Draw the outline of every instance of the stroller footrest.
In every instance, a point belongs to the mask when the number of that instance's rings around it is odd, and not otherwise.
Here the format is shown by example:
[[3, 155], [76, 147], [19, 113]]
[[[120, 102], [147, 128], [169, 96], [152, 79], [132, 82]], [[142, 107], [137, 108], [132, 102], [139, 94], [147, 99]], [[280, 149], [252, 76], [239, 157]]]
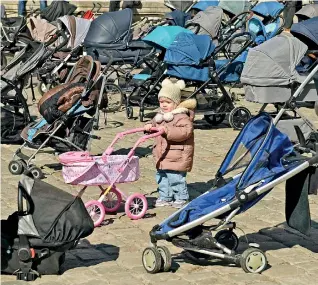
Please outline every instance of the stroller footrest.
[[31, 158], [30, 157], [21, 152], [20, 152], [16, 154], [20, 159], [27, 161]]

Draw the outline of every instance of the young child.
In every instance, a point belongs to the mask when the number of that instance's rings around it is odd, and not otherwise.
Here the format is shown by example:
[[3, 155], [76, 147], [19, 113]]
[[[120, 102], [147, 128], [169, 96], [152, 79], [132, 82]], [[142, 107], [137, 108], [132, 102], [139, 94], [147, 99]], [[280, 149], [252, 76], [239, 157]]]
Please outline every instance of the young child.
[[193, 124], [194, 114], [193, 110], [196, 106], [196, 99], [190, 99], [185, 101], [180, 104], [181, 98], [181, 91], [185, 86], [184, 81], [180, 80], [174, 84], [169, 79], [165, 79], [162, 83], [162, 87], [158, 95], [160, 106], [160, 111], [151, 122], [145, 125], [145, 131], [149, 131], [152, 126], [164, 131], [162, 136], [156, 138], [153, 150], [153, 154], [155, 159], [157, 172], [156, 179], [158, 186], [159, 197], [156, 202], [156, 207], [171, 205], [176, 208], [180, 208], [187, 203], [189, 198], [186, 181], [186, 174], [191, 171], [193, 162], [194, 148], [194, 141]]

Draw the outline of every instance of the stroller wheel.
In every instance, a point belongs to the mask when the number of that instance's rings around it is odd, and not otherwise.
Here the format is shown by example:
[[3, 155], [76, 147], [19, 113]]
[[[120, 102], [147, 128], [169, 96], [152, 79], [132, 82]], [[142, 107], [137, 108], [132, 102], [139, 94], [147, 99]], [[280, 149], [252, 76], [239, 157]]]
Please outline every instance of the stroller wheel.
[[129, 105], [126, 109], [126, 115], [128, 119], [134, 118], [133, 117], [133, 108], [130, 106]]
[[105, 211], [104, 207], [100, 202], [92, 200], [92, 201], [87, 202], [85, 205], [85, 207], [87, 210], [94, 223], [94, 227], [98, 227], [104, 220], [105, 216]]
[[[120, 193], [116, 188], [112, 188], [104, 198], [102, 202], [106, 212], [115, 212], [118, 210], [120, 206], [122, 201], [122, 197]], [[101, 197], [103, 194], [102, 192]]]
[[125, 212], [127, 216], [131, 219], [136, 220], [142, 218], [145, 214], [147, 210], [148, 206], [147, 200], [144, 195], [136, 193], [130, 196], [129, 196], [125, 204]]
[[157, 249], [158, 248], [152, 247], [148, 247], [143, 251], [142, 256], [142, 262], [144, 267], [147, 272], [147, 273], [154, 274], [160, 271], [160, 270], [162, 266], [162, 259], [161, 255]]
[[9, 164], [8, 168], [11, 174], [15, 175], [19, 175], [23, 173], [24, 169], [24, 165], [22, 161], [23, 160], [18, 160], [14, 161], [11, 161]]
[[232, 128], [238, 130], [242, 129], [244, 127], [251, 117], [251, 113], [250, 112], [247, 108], [243, 107], [236, 107], [230, 112], [229, 117], [229, 122]]
[[240, 263], [243, 270], [248, 273], [260, 273], [266, 269], [267, 265], [267, 259], [264, 252], [262, 250], [255, 248], [249, 248], [243, 252], [240, 259]]
[[40, 179], [44, 178], [44, 175], [41, 169], [37, 167], [34, 166], [29, 169], [29, 170], [32, 174], [35, 179]]
[[224, 114], [217, 114], [215, 115], [204, 115], [204, 119], [210, 124], [213, 126], [220, 125], [218, 124], [222, 123], [225, 118], [226, 115]]
[[215, 239], [221, 244], [234, 251], [237, 249], [239, 242], [239, 240], [237, 236], [233, 231], [229, 230], [222, 230], [218, 232], [217, 232], [215, 236]]
[[168, 272], [171, 268], [172, 261], [171, 254], [168, 248], [164, 246], [160, 246], [156, 248], [159, 252], [162, 258], [162, 263], [161, 268], [160, 270], [164, 272]]

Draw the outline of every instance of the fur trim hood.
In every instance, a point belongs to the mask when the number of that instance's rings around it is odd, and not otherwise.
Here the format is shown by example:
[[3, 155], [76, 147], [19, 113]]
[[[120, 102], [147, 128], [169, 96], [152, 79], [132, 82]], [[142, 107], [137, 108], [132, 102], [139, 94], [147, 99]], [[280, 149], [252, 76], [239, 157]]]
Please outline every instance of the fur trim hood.
[[173, 121], [174, 117], [174, 115], [179, 114], [187, 114], [189, 115], [191, 120], [195, 119], [194, 118], [194, 110], [196, 107], [197, 103], [195, 99], [189, 99], [180, 103], [177, 107], [177, 108], [170, 112], [166, 113], [161, 112], [161, 111], [156, 115], [154, 119], [156, 123], [162, 123], [163, 121], [168, 122], [169, 122]]

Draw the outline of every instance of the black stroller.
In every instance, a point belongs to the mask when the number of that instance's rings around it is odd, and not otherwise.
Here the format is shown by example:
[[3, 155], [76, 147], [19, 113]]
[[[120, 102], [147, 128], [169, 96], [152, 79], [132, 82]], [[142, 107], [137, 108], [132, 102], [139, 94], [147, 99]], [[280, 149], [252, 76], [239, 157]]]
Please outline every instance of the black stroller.
[[55, 274], [59, 274], [60, 266], [64, 263], [66, 251], [76, 246], [79, 239], [89, 236], [94, 230], [93, 222], [90, 217], [81, 199], [39, 180], [34, 180], [26, 175], [22, 175], [18, 188], [18, 211], [9, 216], [7, 220], [1, 220], [1, 273], [16, 274], [18, 280], [32, 281], [41, 275]]

